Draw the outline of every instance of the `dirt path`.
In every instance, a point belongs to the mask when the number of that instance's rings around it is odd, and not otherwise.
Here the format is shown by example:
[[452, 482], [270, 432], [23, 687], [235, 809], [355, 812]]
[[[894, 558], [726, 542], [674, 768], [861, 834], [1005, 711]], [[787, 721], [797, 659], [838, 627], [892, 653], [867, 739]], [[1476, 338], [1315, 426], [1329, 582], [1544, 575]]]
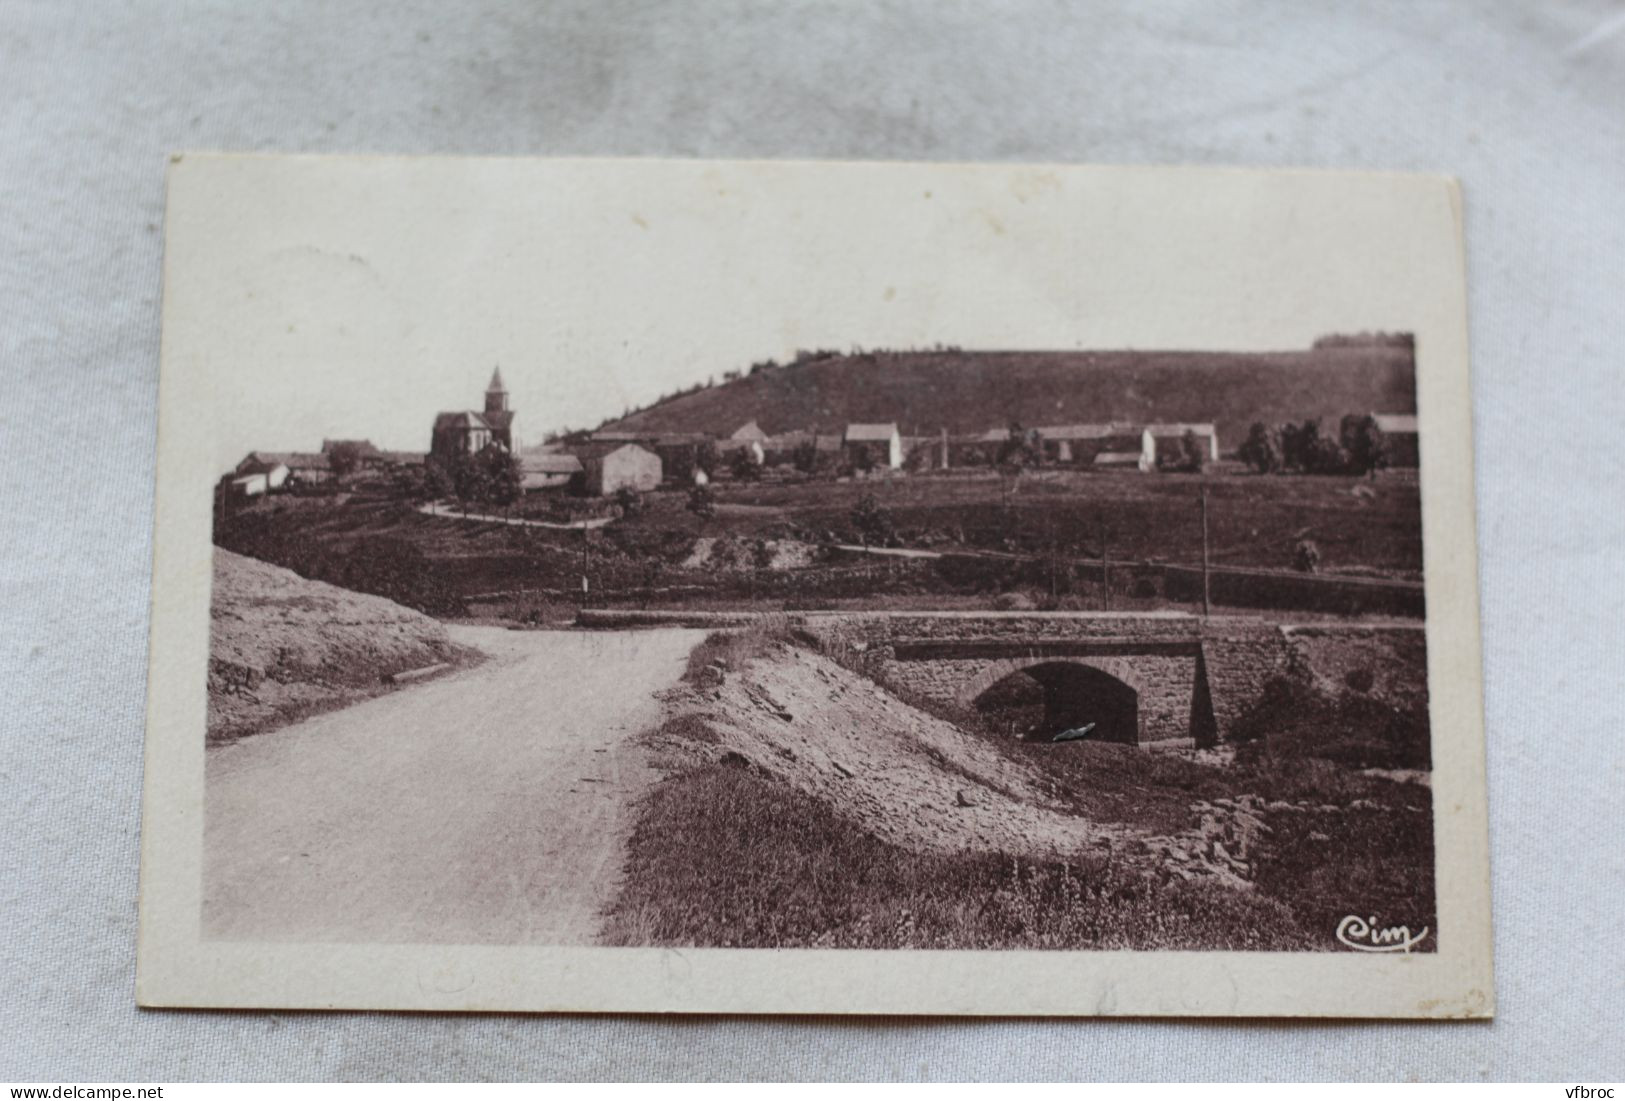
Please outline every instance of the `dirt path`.
[[606, 526], [615, 520], [616, 516], [606, 516], [568, 522], [555, 522], [534, 520], [521, 517], [508, 517], [477, 513], [464, 513], [452, 506], [443, 506], [438, 502], [429, 502], [418, 507], [418, 512], [434, 517], [466, 520], [474, 522], [557, 530], [590, 530]]
[[626, 632], [522, 632], [480, 627], [452, 627], [453, 639], [491, 654], [485, 665], [208, 752], [205, 825], [204, 935], [227, 939], [466, 943], [590, 943], [598, 934], [600, 909], [614, 891], [634, 799], [653, 778], [634, 739], [659, 713], [651, 693], [674, 682], [701, 631], [672, 629]]

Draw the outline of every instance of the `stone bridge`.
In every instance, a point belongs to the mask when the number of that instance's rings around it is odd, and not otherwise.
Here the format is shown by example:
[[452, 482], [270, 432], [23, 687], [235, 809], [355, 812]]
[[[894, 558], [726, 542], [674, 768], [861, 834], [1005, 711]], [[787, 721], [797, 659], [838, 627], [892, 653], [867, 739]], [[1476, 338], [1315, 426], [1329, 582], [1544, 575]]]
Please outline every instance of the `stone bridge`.
[[1425, 694], [1425, 658], [1420, 627], [1341, 624], [1299, 628], [1248, 617], [1198, 617], [1180, 613], [943, 613], [844, 613], [806, 616], [802, 626], [830, 655], [905, 696], [958, 710], [974, 708], [987, 691], [1018, 672], [1033, 678], [1043, 691], [1046, 726], [1059, 729], [1094, 721], [1096, 737], [1131, 744], [1213, 744], [1227, 740], [1239, 719], [1252, 707], [1271, 678], [1305, 666], [1305, 639], [1355, 639], [1357, 652], [1392, 666], [1394, 649], [1386, 634], [1397, 631], [1414, 652], [1401, 660], [1418, 668], [1385, 670], [1387, 678], [1419, 677]]

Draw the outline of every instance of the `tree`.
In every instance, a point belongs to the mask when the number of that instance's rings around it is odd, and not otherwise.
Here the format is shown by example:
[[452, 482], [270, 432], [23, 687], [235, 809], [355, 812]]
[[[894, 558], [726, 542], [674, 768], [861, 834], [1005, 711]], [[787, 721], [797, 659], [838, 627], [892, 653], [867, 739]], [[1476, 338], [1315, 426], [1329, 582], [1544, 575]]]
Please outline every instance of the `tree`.
[[445, 465], [439, 459], [429, 458], [424, 463], [424, 478], [425, 490], [432, 500], [440, 500], [455, 495], [456, 489], [454, 480]]
[[1203, 471], [1208, 459], [1208, 450], [1193, 430], [1186, 429], [1181, 439], [1182, 469], [1199, 473]]
[[355, 472], [360, 467], [362, 459], [361, 449], [354, 443], [342, 442], [331, 447], [327, 454], [329, 467], [334, 477], [342, 479]]
[[487, 484], [488, 476], [485, 466], [473, 456], [460, 451], [450, 463], [448, 470], [453, 484], [453, 488], [463, 514], [467, 516], [469, 504], [482, 502], [488, 494]]
[[730, 469], [733, 477], [741, 481], [754, 481], [760, 479], [761, 471], [748, 447], [739, 447], [731, 460]]
[[709, 478], [714, 476], [720, 460], [719, 452], [715, 440], [707, 439], [695, 444], [693, 463], [694, 467], [704, 472]]
[[1303, 458], [1303, 467], [1306, 473], [1322, 475], [1336, 475], [1348, 472], [1350, 468], [1350, 460], [1348, 454], [1338, 441], [1328, 436], [1316, 435], [1308, 445]]
[[867, 443], [857, 447], [854, 457], [854, 465], [858, 471], [867, 473], [874, 468], [876, 460], [873, 450]]
[[1001, 443], [996, 460], [997, 464], [1013, 472], [1018, 472], [1025, 467], [1037, 465], [1041, 450], [1041, 445], [1036, 430], [1029, 433], [1018, 421], [1011, 421], [1008, 426], [1007, 438]]
[[1246, 439], [1238, 450], [1239, 457], [1259, 473], [1277, 473], [1284, 467], [1284, 452], [1279, 428], [1272, 428], [1261, 422], [1254, 422]]
[[813, 474], [818, 468], [818, 452], [814, 441], [808, 440], [797, 445], [792, 452], [792, 462], [796, 470], [804, 474]]
[[643, 510], [644, 502], [642, 497], [637, 490], [630, 486], [623, 486], [615, 491], [614, 499], [623, 516], [631, 516], [635, 515]]
[[716, 510], [715, 495], [707, 485], [696, 485], [690, 490], [686, 507], [689, 511], [699, 517], [702, 522], [709, 521], [715, 514]]
[[1388, 466], [1386, 442], [1375, 418], [1369, 415], [1349, 414], [1343, 418], [1340, 427], [1340, 443], [1347, 453], [1349, 472], [1357, 474], [1366, 474]]
[[479, 475], [475, 483], [476, 499], [506, 510], [523, 495], [523, 470], [518, 458], [499, 444], [493, 443], [486, 446], [476, 457], [475, 465], [479, 468]]
[[891, 515], [880, 503], [874, 493], [867, 493], [854, 507], [851, 513], [851, 521], [858, 532], [865, 548], [874, 543], [884, 545], [893, 537], [893, 525]]
[[1320, 423], [1318, 419], [1310, 419], [1299, 424], [1287, 423], [1280, 427], [1284, 466], [1288, 470], [1309, 471], [1313, 464], [1313, 454], [1317, 449], [1320, 436]]

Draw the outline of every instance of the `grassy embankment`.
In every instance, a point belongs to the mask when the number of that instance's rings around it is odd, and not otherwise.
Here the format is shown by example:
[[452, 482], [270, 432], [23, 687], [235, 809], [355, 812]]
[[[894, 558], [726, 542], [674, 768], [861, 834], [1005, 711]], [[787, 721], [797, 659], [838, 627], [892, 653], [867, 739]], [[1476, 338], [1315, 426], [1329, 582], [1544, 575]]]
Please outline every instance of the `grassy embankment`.
[[[1252, 891], [1158, 876], [1100, 854], [1065, 860], [1023, 860], [996, 853], [920, 854], [876, 838], [839, 811], [740, 758], [683, 769], [656, 785], [631, 840], [625, 888], [609, 914], [610, 943], [769, 947], [938, 948], [1329, 949], [1336, 921], [1351, 909], [1403, 916], [1413, 927], [1434, 926], [1430, 790], [1362, 773], [1357, 766], [1425, 767], [1426, 723], [1369, 701], [1319, 695], [1299, 684], [1282, 683], [1255, 710], [1234, 764], [1216, 764], [1106, 744], [1039, 745], [974, 732], [1052, 779], [1054, 799], [1091, 820], [1169, 834], [1191, 826], [1196, 803], [1257, 795], [1269, 832], [1255, 855]], [[694, 652], [689, 677], [703, 680], [718, 659], [735, 672], [787, 636], [782, 625], [712, 636]], [[702, 717], [689, 713], [669, 720], [657, 738], [716, 742]]]

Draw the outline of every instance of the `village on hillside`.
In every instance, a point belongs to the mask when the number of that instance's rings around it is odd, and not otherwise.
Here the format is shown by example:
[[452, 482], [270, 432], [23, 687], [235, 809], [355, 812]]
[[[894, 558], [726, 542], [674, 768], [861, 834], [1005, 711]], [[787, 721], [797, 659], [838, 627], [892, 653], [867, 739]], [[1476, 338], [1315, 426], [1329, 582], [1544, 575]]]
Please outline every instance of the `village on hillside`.
[[[1030, 426], [996, 425], [978, 433], [905, 434], [897, 423], [849, 423], [834, 429], [811, 426], [767, 432], [756, 419], [706, 432], [662, 432], [610, 428], [522, 446], [508, 392], [497, 367], [484, 394], [483, 408], [440, 412], [433, 418], [430, 449], [424, 452], [380, 450], [368, 440], [326, 439], [316, 452], [250, 451], [221, 482], [230, 495], [245, 498], [316, 484], [361, 468], [436, 467], [456, 497], [458, 468], [478, 458], [503, 456], [517, 493], [560, 492], [601, 498], [625, 490], [645, 492], [672, 486], [708, 485], [715, 478], [846, 477], [1004, 467], [1150, 472], [1201, 472], [1229, 455], [1267, 471], [1287, 464], [1279, 431], [1274, 446], [1282, 453], [1270, 458], [1268, 438], [1235, 441], [1224, 451], [1213, 423], [1109, 423]], [[1333, 461], [1348, 473], [1417, 466], [1417, 422], [1412, 413], [1349, 414], [1328, 442], [1340, 453]]]
[[[1076, 353], [1026, 353], [999, 366], [1024, 379], [1021, 401], [992, 402], [997, 375], [911, 372], [882, 357], [818, 358], [728, 375], [586, 430], [530, 438], [499, 367], [473, 408], [421, 411], [425, 451], [382, 450], [362, 426], [307, 453], [253, 451], [217, 481], [208, 739], [218, 751], [291, 723], [349, 761], [461, 760], [489, 749], [528, 784], [512, 820], [565, 822], [615, 806], [634, 832], [579, 847], [578, 864], [529, 851], [530, 828], [502, 828], [520, 848], [501, 857], [549, 886], [546, 933], [502, 927], [499, 906], [462, 904], [451, 932], [429, 922], [418, 936], [596, 938], [598, 943], [782, 947], [1134, 947], [1329, 950], [1347, 899], [1320, 871], [1346, 868], [1369, 900], [1419, 927], [1434, 923], [1429, 784], [1430, 753], [1418, 442], [1409, 348], [1387, 349], [1381, 373], [1334, 373], [1353, 356], [1230, 358], [1219, 370], [1194, 353], [1092, 365]], [[210, 895], [204, 922], [219, 935], [371, 935], [368, 883], [398, 874], [376, 869], [314, 898], [298, 866], [268, 866], [250, 843], [244, 873]], [[272, 833], [307, 830], [296, 800], [265, 801], [247, 777], [220, 789], [248, 821], [270, 812]], [[404, 860], [399, 876], [414, 900], [432, 863]], [[653, 760], [666, 779], [633, 782]], [[483, 882], [478, 859], [453, 870]]]

